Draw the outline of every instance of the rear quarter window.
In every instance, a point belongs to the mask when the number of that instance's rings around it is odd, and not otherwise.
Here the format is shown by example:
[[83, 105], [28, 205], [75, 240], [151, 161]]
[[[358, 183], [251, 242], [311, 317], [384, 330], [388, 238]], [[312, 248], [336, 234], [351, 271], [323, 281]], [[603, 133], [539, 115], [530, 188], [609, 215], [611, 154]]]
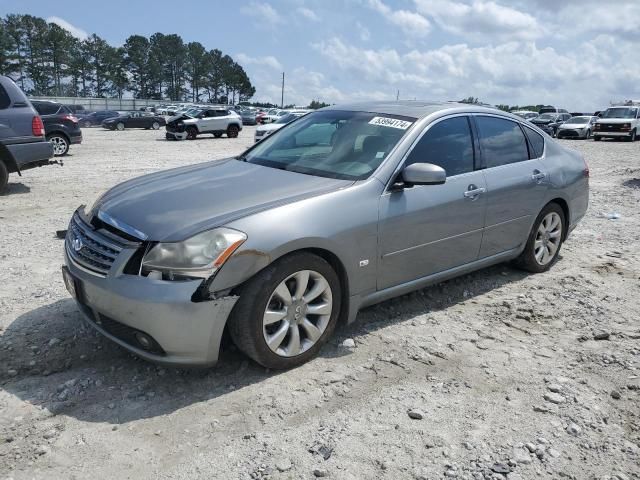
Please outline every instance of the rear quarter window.
[[544, 138], [540, 134], [529, 128], [525, 126], [524, 129], [527, 138], [529, 142], [530, 150], [530, 158], [538, 158], [542, 156], [544, 151]]
[[11, 100], [7, 92], [4, 87], [0, 84], [0, 109], [5, 109], [9, 107], [11, 103]]

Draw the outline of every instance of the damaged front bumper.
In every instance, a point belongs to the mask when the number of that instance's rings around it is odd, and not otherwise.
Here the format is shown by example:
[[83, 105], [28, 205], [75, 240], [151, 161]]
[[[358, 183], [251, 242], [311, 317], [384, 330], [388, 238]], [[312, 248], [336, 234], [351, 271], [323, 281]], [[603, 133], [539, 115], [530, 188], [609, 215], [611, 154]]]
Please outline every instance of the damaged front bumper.
[[238, 297], [229, 296], [203, 301], [194, 301], [195, 294], [202, 285], [202, 280], [169, 281], [152, 279], [142, 276], [123, 273], [123, 269], [136, 250], [123, 250], [115, 261], [111, 271], [104, 276], [97, 275], [78, 264], [69, 254], [69, 236], [65, 242], [65, 266], [62, 271], [65, 283], [89, 324], [105, 336], [126, 349], [148, 361], [175, 366], [212, 366], [217, 362], [224, 328]]
[[183, 131], [184, 132], [173, 132], [167, 131], [164, 137], [168, 140], [185, 140], [187, 137], [187, 133]]

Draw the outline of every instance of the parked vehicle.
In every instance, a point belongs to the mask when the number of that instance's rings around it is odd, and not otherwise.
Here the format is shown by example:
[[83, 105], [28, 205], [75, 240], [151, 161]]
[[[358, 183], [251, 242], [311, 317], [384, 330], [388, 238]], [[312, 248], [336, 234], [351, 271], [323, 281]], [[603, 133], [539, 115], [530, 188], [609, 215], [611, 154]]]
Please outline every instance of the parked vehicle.
[[258, 126], [255, 131], [254, 136], [254, 142], [258, 142], [279, 129], [300, 117], [307, 114], [302, 112], [295, 112], [283, 116], [279, 118], [276, 122]]
[[593, 137], [595, 141], [599, 141], [603, 138], [622, 138], [631, 142], [635, 141], [640, 133], [640, 108], [637, 106], [615, 106], [608, 109], [602, 113], [594, 126], [593, 133]]
[[140, 128], [157, 130], [162, 126], [166, 126], [166, 121], [163, 116], [152, 115], [140, 112], [131, 112], [127, 114], [109, 118], [102, 122], [102, 126], [107, 129], [121, 131], [127, 128]]
[[262, 123], [265, 124], [269, 123], [273, 123], [283, 116], [286, 115], [292, 111], [288, 110], [279, 110], [279, 109], [275, 111], [275, 112], [267, 114], [268, 115], [262, 117]]
[[317, 355], [339, 321], [353, 322], [360, 308], [497, 263], [513, 260], [530, 272], [544, 272], [553, 265], [566, 238], [586, 212], [588, 201], [588, 168], [581, 154], [541, 134], [538, 129], [516, 116], [497, 110], [469, 105], [393, 101], [334, 106], [313, 112], [282, 128], [236, 158], [182, 167], [133, 179], [109, 190], [93, 206], [78, 208], [71, 219], [65, 243], [64, 281], [89, 323], [102, 334], [144, 359], [169, 364], [210, 365], [217, 361], [223, 331], [227, 330], [238, 348], [261, 365], [274, 369], [294, 367]]
[[570, 113], [565, 109], [559, 108], [552, 106], [545, 106], [541, 108], [540, 109], [538, 113], [541, 114], [539, 115], [546, 113]]
[[49, 160], [53, 155], [53, 146], [45, 139], [45, 129], [41, 118], [26, 96], [10, 78], [5, 76], [0, 76], [0, 193], [4, 192], [7, 186], [9, 174], [22, 172], [29, 169], [49, 164]]
[[224, 133], [230, 138], [236, 138], [242, 129], [242, 122], [240, 117], [234, 112], [229, 111], [226, 107], [216, 107], [212, 108], [202, 109], [190, 114], [185, 114], [169, 119], [166, 126], [166, 139], [175, 140], [192, 140], [196, 139], [198, 135], [210, 133], [219, 139]]
[[528, 120], [536, 117], [540, 114], [537, 112], [525, 110], [522, 110], [518, 111], [514, 111], [510, 113], [517, 115], [526, 120]]
[[593, 131], [593, 127], [597, 119], [595, 116], [576, 116], [569, 119], [558, 127], [556, 135], [557, 138], [571, 138], [590, 139]]
[[243, 125], [255, 125], [257, 124], [255, 112], [254, 112], [250, 110], [243, 110], [240, 114]]
[[35, 100], [31, 102], [40, 115], [44, 124], [46, 138], [53, 146], [54, 156], [62, 156], [67, 154], [71, 144], [80, 144], [82, 141], [82, 132], [79, 126], [78, 119], [61, 103], [47, 101]]
[[64, 105], [69, 111], [75, 115], [82, 114], [86, 114], [91, 113], [87, 111], [83, 105], [75, 104], [64, 104]]
[[81, 127], [85, 127], [100, 126], [104, 120], [121, 115], [118, 111], [108, 110], [99, 111], [93, 112], [85, 116], [79, 116], [79, 122]]
[[571, 117], [571, 115], [567, 113], [543, 113], [537, 117], [530, 120], [529, 121], [540, 128], [551, 136], [555, 136], [560, 125]]

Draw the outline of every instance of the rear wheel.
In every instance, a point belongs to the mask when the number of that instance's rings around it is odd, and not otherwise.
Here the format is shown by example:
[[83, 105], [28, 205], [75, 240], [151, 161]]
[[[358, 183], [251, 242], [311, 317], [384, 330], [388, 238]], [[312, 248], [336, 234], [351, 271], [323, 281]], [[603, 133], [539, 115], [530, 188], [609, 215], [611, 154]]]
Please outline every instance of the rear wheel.
[[5, 164], [1, 159], [0, 162], [0, 194], [2, 194], [5, 190], [7, 186], [8, 182], [8, 174], [9, 176], [8, 170]]
[[227, 129], [227, 136], [230, 138], [237, 138], [239, 133], [239, 127], [236, 125], [229, 125]]
[[564, 210], [556, 203], [550, 203], [541, 211], [536, 220], [531, 231], [524, 250], [516, 262], [520, 267], [531, 272], [536, 273], [544, 272], [550, 268], [557, 259], [562, 244], [564, 239], [565, 219]]
[[229, 319], [229, 331], [234, 342], [240, 350], [258, 363], [268, 368], [279, 369], [291, 368], [304, 363], [315, 356], [330, 336], [337, 322], [340, 311], [342, 294], [339, 280], [334, 270], [324, 259], [310, 253], [294, 253], [279, 260], [259, 273], [238, 290], [239, 299]]
[[125, 127], [124, 123], [120, 122], [119, 121], [116, 125], [116, 129], [119, 131], [123, 131], [125, 128]]
[[158, 123], [157, 121], [152, 123], [152, 127], [154, 130], [158, 130], [160, 127], [159, 121]]
[[54, 156], [62, 156], [68, 153], [69, 147], [69, 141], [63, 135], [54, 133], [47, 136], [47, 140], [53, 145]]
[[197, 138], [198, 132], [197, 128], [193, 126], [191, 126], [186, 129], [187, 137], [185, 137], [189, 140], [194, 140]]

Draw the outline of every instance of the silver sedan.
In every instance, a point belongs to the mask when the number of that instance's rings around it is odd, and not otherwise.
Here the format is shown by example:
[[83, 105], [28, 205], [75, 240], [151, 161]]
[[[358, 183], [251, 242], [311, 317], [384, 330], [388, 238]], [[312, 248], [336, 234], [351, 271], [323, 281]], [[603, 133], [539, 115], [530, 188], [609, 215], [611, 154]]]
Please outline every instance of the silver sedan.
[[574, 116], [569, 119], [559, 126], [556, 135], [557, 138], [571, 138], [590, 139], [593, 130], [593, 126], [598, 118], [594, 116]]
[[89, 207], [80, 207], [72, 217], [65, 243], [64, 281], [88, 322], [108, 338], [148, 360], [177, 365], [213, 365], [218, 359], [223, 331], [227, 330], [240, 351], [268, 368], [291, 368], [316, 356], [339, 322], [352, 322], [361, 308], [494, 264], [513, 260], [529, 272], [546, 272], [558, 258], [562, 244], [587, 211], [589, 170], [581, 154], [564, 147], [518, 116], [472, 105], [413, 102], [364, 103], [328, 107], [297, 119], [250, 148], [242, 156], [150, 174], [115, 186]]

